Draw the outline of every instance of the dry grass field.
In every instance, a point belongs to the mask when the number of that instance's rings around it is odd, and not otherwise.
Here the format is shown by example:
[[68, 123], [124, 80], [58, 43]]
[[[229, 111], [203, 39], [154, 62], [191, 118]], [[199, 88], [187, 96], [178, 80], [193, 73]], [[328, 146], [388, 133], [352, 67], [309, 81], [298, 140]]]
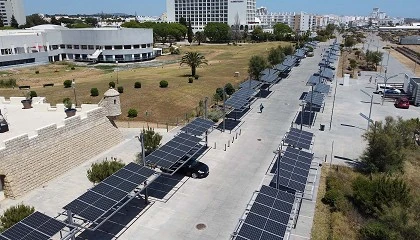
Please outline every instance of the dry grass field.
[[[186, 51], [197, 51], [203, 54], [210, 63], [196, 70], [200, 78], [191, 84], [187, 82], [191, 69], [187, 66], [181, 66], [177, 63], [169, 64], [158, 67], [151, 67], [137, 68], [119, 71], [119, 86], [124, 86], [124, 92], [121, 96], [123, 114], [119, 120], [125, 120], [129, 108], [138, 109], [139, 115], [134, 121], [161, 122], [159, 123], [174, 122], [178, 118], [182, 119], [195, 108], [200, 100], [206, 97], [212, 97], [217, 87], [221, 87], [227, 83], [238, 84], [246, 78], [249, 59], [253, 55], [261, 55], [267, 57], [269, 48], [288, 43], [271, 42], [258, 44], [230, 45], [218, 45], [184, 46], [180, 48], [181, 55], [160, 57], [155, 61], [169, 60], [179, 60]], [[98, 103], [101, 99], [102, 94], [108, 89], [108, 83], [112, 81], [116, 82], [116, 74], [110, 66], [104, 66], [100, 69], [94, 66], [80, 67], [76, 66], [75, 70], [71, 70], [71, 66], [61, 63], [14, 69], [0, 72], [0, 79], [16, 78], [18, 85], [30, 85], [32, 90], [36, 91], [39, 96], [45, 96], [48, 102], [53, 104], [62, 102], [63, 98], [69, 97], [73, 100], [73, 89], [63, 87], [63, 81], [69, 79], [75, 79], [78, 104], [85, 103]], [[0, 96], [22, 96], [22, 91], [17, 89], [0, 89]], [[90, 97], [90, 89], [95, 87], [99, 89], [100, 97]], [[169, 81], [169, 87], [165, 89], [158, 88], [161, 80]], [[138, 80], [142, 85], [142, 89], [135, 89], [134, 84]], [[54, 87], [42, 88], [44, 83], [55, 83]], [[234, 72], [240, 72], [240, 77], [234, 77]], [[146, 118], [146, 111], [149, 113]], [[39, 74], [34, 73], [39, 70]]]

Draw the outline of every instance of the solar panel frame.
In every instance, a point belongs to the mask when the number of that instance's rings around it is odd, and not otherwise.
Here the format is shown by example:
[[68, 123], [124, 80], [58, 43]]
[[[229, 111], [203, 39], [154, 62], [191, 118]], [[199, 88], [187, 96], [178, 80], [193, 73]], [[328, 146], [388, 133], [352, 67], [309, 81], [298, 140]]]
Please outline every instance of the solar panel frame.
[[311, 91], [306, 95], [304, 100], [308, 103], [312, 103], [313, 105], [322, 106], [322, 105], [324, 101], [324, 95], [320, 93], [316, 92], [313, 92]]
[[199, 136], [203, 134], [211, 128], [214, 124], [212, 121], [199, 118], [196, 118], [181, 129], [181, 131], [182, 131], [188, 134], [193, 135]]
[[246, 81], [242, 83], [241, 83], [239, 87], [241, 88], [248, 89], [254, 89], [260, 86], [261, 84], [261, 82], [256, 80], [248, 80]]
[[322, 83], [318, 83], [316, 86], [315, 84], [314, 91], [319, 93], [328, 94], [330, 91], [330, 86], [326, 84]]
[[299, 148], [310, 149], [311, 143], [312, 143], [313, 135], [312, 133], [306, 131], [302, 131], [295, 128], [291, 128], [286, 136], [285, 140], [284, 138], [285, 143]]

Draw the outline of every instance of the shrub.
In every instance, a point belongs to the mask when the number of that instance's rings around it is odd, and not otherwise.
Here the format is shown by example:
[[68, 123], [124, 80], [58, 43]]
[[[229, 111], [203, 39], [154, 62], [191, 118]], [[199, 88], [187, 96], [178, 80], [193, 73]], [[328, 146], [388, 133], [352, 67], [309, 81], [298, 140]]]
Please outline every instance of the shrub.
[[168, 82], [164, 80], [162, 80], [161, 82], [160, 80], [159, 86], [162, 88], [167, 88], [168, 86]]
[[123, 86], [118, 86], [117, 90], [118, 90], [119, 93], [123, 93], [124, 91], [124, 90]]
[[191, 77], [189, 77], [188, 81], [189, 83], [193, 83], [194, 79]]
[[67, 109], [71, 109], [72, 107], [72, 102], [70, 98], [64, 98], [63, 101], [63, 103]]
[[128, 113], [128, 117], [130, 118], [134, 118], [137, 117], [138, 113], [136, 109], [129, 109]]
[[35, 74], [39, 74], [40, 73], [38, 69], [37, 71], [36, 69]]
[[111, 88], [115, 88], [116, 85], [115, 82], [111, 81], [110, 83], [109, 81], [109, 87]]
[[399, 239], [398, 234], [389, 229], [389, 227], [377, 221], [371, 221], [365, 225], [360, 229], [360, 233], [361, 239], [370, 240], [377, 240], [375, 239], [386, 240]]
[[38, 96], [36, 92], [34, 91], [30, 91], [29, 95], [32, 100], [33, 97], [37, 97]]
[[235, 92], [235, 89], [231, 83], [227, 83], [225, 86], [225, 88], [226, 94], [231, 95]]
[[134, 87], [135, 88], [141, 88], [141, 82], [135, 82]]
[[198, 77], [200, 76], [196, 75], [193, 77], [197, 80], [200, 78]]
[[17, 86], [16, 81], [16, 79], [11, 78], [7, 80], [0, 80], [0, 87], [5, 88], [10, 88], [15, 87]]
[[71, 70], [75, 70], [75, 67], [73, 66], [72, 65]]
[[2, 232], [6, 230], [18, 222], [22, 220], [34, 212], [35, 210], [33, 207], [22, 204], [18, 204], [20, 205], [13, 206], [5, 210], [2, 216], [0, 216], [0, 225], [1, 223], [0, 231]]
[[94, 96], [99, 96], [99, 90], [96, 88], [91, 88], [90, 92], [92, 97], [93, 96], [96, 97]]
[[99, 183], [119, 170], [125, 166], [125, 164], [120, 161], [116, 161], [116, 159], [114, 160], [109, 160], [111, 161], [106, 160], [102, 162], [98, 163], [94, 163], [92, 164], [90, 169], [87, 170], [87, 176], [90, 182], [95, 183], [93, 184]]
[[220, 118], [221, 118], [223, 113], [220, 111], [209, 111], [207, 115], [209, 116], [206, 116], [214, 122], [218, 122]]
[[65, 80], [63, 84], [64, 86], [64, 88], [70, 88], [72, 85], [72, 81], [70, 80]]
[[180, 53], [180, 52], [179, 48], [176, 48], [172, 46], [170, 49], [171, 54], [179, 55]]

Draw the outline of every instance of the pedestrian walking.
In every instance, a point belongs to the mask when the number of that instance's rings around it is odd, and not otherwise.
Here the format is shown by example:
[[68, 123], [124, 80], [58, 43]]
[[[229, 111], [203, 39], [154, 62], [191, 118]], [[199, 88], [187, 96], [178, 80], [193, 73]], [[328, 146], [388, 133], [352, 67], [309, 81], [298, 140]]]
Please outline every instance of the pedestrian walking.
[[263, 104], [261, 102], [260, 107], [260, 112], [261, 114], [264, 108]]
[[375, 85], [377, 82], [377, 77], [375, 77]]
[[372, 76], [371, 75], [369, 81], [371, 84], [372, 80]]

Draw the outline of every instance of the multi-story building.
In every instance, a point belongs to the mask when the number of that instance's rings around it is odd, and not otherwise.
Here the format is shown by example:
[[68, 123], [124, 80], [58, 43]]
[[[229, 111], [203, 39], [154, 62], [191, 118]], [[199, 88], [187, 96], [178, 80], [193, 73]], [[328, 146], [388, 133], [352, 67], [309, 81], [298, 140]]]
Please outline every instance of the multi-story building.
[[316, 30], [316, 20], [315, 15], [308, 14], [304, 12], [300, 12], [299, 14], [295, 15], [295, 23], [293, 27], [293, 30], [296, 32], [303, 32]]
[[13, 15], [17, 21], [19, 25], [24, 25], [26, 22], [26, 18], [23, 5], [22, 0], [0, 0], [0, 21], [3, 21], [4, 26], [10, 26], [12, 17]]
[[275, 24], [278, 23], [282, 23], [286, 24], [293, 29], [295, 24], [295, 17], [296, 13], [295, 12], [275, 13], [270, 13], [266, 7], [261, 7], [257, 9], [256, 13], [256, 17], [259, 21], [260, 25], [265, 29], [272, 29]]
[[32, 63], [42, 63], [66, 60], [106, 62], [129, 62], [150, 60], [156, 58], [153, 49], [153, 29], [98, 28], [72, 29], [54, 25], [40, 25], [30, 29], [20, 30], [8, 30], [0, 31], [0, 67]]
[[251, 30], [255, 24], [256, 10], [256, 0], [166, 0], [167, 10], [167, 17], [169, 22], [179, 22], [181, 17], [191, 21], [191, 24], [194, 32], [203, 30], [207, 23], [216, 22], [226, 23], [230, 26], [236, 25], [238, 21], [241, 26], [247, 26]]

